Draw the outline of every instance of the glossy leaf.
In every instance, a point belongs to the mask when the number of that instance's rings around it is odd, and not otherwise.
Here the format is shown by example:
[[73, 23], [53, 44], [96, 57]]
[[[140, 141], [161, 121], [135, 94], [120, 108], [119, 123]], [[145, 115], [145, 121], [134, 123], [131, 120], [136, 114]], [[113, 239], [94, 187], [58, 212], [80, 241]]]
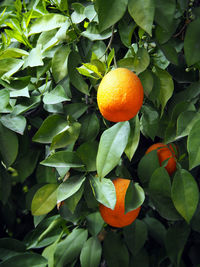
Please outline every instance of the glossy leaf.
[[60, 151], [53, 154], [41, 162], [42, 165], [53, 167], [82, 167], [84, 166], [80, 159], [75, 152], [65, 151]]
[[5, 89], [1, 89], [0, 92], [0, 110], [3, 110], [9, 103], [10, 97], [9, 90]]
[[198, 203], [199, 199], [199, 191], [198, 186], [193, 176], [187, 171], [183, 169], [177, 171], [173, 180], [172, 189], [172, 199], [175, 206], [178, 212], [183, 216], [185, 220], [189, 223], [197, 208]]
[[127, 190], [125, 198], [125, 213], [135, 209], [139, 207], [143, 204], [145, 198], [145, 194], [142, 187], [137, 183], [134, 183], [131, 181]]
[[57, 202], [56, 193], [57, 195], [57, 189], [58, 185], [56, 184], [47, 184], [40, 188], [36, 193], [33, 198], [31, 206], [31, 211], [33, 215], [41, 215], [46, 214], [52, 210], [55, 206]]
[[109, 208], [114, 209], [116, 202], [116, 193], [115, 188], [113, 183], [110, 179], [102, 178], [101, 177], [101, 181], [98, 177], [92, 177], [91, 175], [90, 179], [90, 183], [93, 190], [94, 195], [97, 200], [98, 201], [102, 204]]
[[97, 157], [97, 172], [99, 177], [105, 177], [119, 162], [121, 156], [125, 149], [128, 142], [128, 139], [130, 131], [130, 127], [129, 122], [119, 122], [104, 132], [101, 137], [98, 150]]
[[152, 28], [154, 17], [155, 8], [155, 4], [153, 0], [146, 0], [143, 2], [139, 0], [130, 0], [128, 4], [128, 10], [130, 14], [133, 18], [136, 23], [151, 36], [152, 34]]
[[56, 104], [64, 101], [68, 101], [70, 100], [66, 94], [65, 90], [64, 89], [61, 85], [57, 85], [59, 86], [56, 86], [53, 90], [48, 93], [44, 95], [43, 102], [46, 104]]
[[7, 167], [11, 166], [14, 162], [16, 158], [17, 157], [19, 144], [18, 143], [18, 138], [16, 134], [7, 128], [3, 126], [1, 122], [0, 123], [0, 154], [4, 163]]
[[77, 176], [70, 177], [64, 182], [59, 185], [57, 192], [57, 202], [60, 202], [70, 197], [78, 191], [84, 182], [85, 181], [85, 177], [83, 176], [79, 176], [75, 175]]
[[6, 127], [11, 130], [22, 135], [23, 135], [26, 125], [26, 118], [22, 116], [13, 116], [9, 114], [7, 115], [5, 115], [0, 118], [1, 123]]
[[189, 133], [188, 139], [187, 142], [187, 148], [189, 155], [189, 168], [191, 169], [199, 165], [200, 163], [200, 155], [199, 140], [198, 135], [200, 128], [200, 120], [199, 120], [197, 121], [196, 121], [191, 130]]
[[97, 237], [90, 237], [84, 244], [82, 249], [81, 251], [80, 258], [81, 266], [84, 267], [98, 267], [100, 263], [101, 255], [102, 251], [101, 244]]
[[39, 129], [36, 133], [33, 138], [33, 141], [41, 143], [51, 143], [54, 137], [55, 136], [66, 129], [66, 126], [68, 129], [68, 122], [62, 116], [55, 114], [53, 115], [51, 115], [46, 118]]
[[91, 113], [93, 114], [87, 114], [83, 119], [82, 117], [81, 123], [80, 136], [79, 136], [81, 140], [86, 141], [90, 141], [94, 140], [99, 132], [100, 126], [98, 118], [95, 113]]
[[124, 14], [126, 10], [128, 2], [127, 0], [107, 0], [109, 1], [103, 0], [97, 0], [95, 4], [99, 20], [99, 27], [101, 32], [105, 30], [114, 24], [121, 19], [121, 18]]
[[87, 239], [87, 234], [88, 236], [87, 230], [75, 228], [64, 240], [59, 243], [58, 244], [55, 251], [54, 262], [55, 266], [59, 267], [63, 267], [67, 264], [73, 261], [79, 255], [84, 244]]

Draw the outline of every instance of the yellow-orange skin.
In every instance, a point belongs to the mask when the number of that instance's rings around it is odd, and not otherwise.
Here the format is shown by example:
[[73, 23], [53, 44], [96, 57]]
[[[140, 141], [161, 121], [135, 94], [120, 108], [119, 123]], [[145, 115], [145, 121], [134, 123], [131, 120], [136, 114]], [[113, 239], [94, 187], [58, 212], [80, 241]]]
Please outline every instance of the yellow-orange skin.
[[159, 159], [160, 166], [161, 166], [163, 161], [168, 160], [168, 162], [165, 168], [170, 176], [171, 175], [175, 172], [176, 168], [176, 162], [175, 157], [176, 159], [176, 154], [174, 150], [172, 145], [170, 143], [169, 148], [166, 144], [160, 143], [156, 143], [149, 147], [145, 154], [147, 154], [152, 151], [155, 150], [157, 150], [157, 154]]
[[143, 103], [144, 92], [143, 91], [143, 87], [140, 80], [137, 75], [136, 75], [131, 71], [125, 68], [118, 68], [111, 71], [105, 75], [100, 84], [97, 93], [97, 101], [99, 109], [103, 117], [110, 121], [115, 122], [126, 121], [131, 119], [137, 114], [141, 107]]
[[99, 209], [102, 217], [106, 223], [114, 227], [120, 228], [126, 226], [130, 224], [137, 218], [140, 211], [141, 207], [139, 207], [136, 209], [125, 214], [125, 197], [130, 181], [130, 180], [119, 178], [116, 179], [112, 181], [115, 187], [116, 193], [116, 204], [114, 210], [110, 209], [100, 203]]

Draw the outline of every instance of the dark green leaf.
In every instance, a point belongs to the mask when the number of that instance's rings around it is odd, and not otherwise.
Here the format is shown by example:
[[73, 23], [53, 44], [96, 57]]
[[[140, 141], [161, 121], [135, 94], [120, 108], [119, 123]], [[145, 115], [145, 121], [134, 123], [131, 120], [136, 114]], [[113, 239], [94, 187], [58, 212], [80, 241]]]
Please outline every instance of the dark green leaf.
[[36, 133], [33, 138], [33, 141], [41, 143], [51, 143], [54, 137], [55, 136], [60, 133], [64, 131], [65, 129], [69, 127], [67, 120], [63, 117], [59, 115], [55, 114], [56, 115], [51, 115], [46, 118], [39, 129]]
[[101, 244], [98, 239], [97, 237], [90, 237], [84, 244], [82, 249], [81, 251], [80, 258], [81, 266], [84, 267], [98, 267], [100, 263], [101, 255], [102, 251]]
[[153, 84], [154, 82], [152, 72], [148, 70], [146, 70], [140, 74], [139, 77], [142, 83], [144, 91], [144, 93], [148, 98], [148, 96], [151, 92], [153, 88]]
[[145, 223], [143, 221], [136, 219], [132, 224], [128, 226], [123, 229], [123, 233], [125, 238], [125, 241], [129, 249], [133, 255], [133, 256], [137, 255], [140, 250], [144, 245], [147, 239], [147, 227]]
[[12, 238], [1, 238], [0, 241], [0, 259], [3, 260], [7, 260], [7, 259], [12, 257], [20, 253], [21, 253], [25, 252], [26, 248], [25, 244], [22, 242], [16, 239]]
[[125, 213], [126, 213], [135, 209], [139, 207], [143, 204], [145, 197], [145, 195], [143, 189], [138, 183], [134, 183], [131, 181], [127, 190], [125, 198]]
[[72, 103], [74, 104], [69, 104], [65, 105], [64, 110], [66, 114], [67, 115], [68, 115], [72, 116], [75, 120], [77, 119], [84, 114], [88, 107], [86, 104], [82, 103]]
[[128, 139], [130, 131], [130, 126], [129, 122], [125, 121], [127, 122], [120, 122], [116, 124], [104, 132], [101, 137], [97, 156], [97, 172], [99, 177], [105, 177], [119, 162], [120, 158], [126, 147], [128, 142]]
[[179, 213], [183, 216], [185, 220], [189, 223], [197, 208], [198, 203], [199, 199], [199, 191], [198, 186], [195, 180], [191, 174], [187, 171], [183, 169], [177, 171], [174, 177], [172, 185], [172, 198], [174, 205]]
[[100, 212], [96, 211], [98, 212], [90, 213], [86, 218], [88, 227], [88, 231], [89, 231], [91, 235], [95, 236], [98, 235], [102, 228], [104, 224], [104, 220], [102, 218], [100, 214]]
[[91, 187], [92, 187], [95, 198], [102, 204], [109, 208], [114, 209], [116, 202], [116, 193], [115, 188], [113, 183], [110, 179], [102, 178], [101, 180], [97, 177], [92, 177], [91, 175], [90, 179]]
[[200, 18], [199, 18], [189, 23], [189, 24], [187, 28], [185, 37], [184, 42], [184, 49], [186, 61], [188, 65], [189, 66], [190, 66], [200, 61], [200, 47], [198, 39], [198, 37], [200, 34]]
[[59, 243], [58, 244], [55, 251], [54, 261], [56, 261], [54, 263], [56, 267], [63, 267], [67, 264], [71, 262], [78, 257], [84, 244], [87, 239], [88, 234], [87, 230], [75, 228], [64, 240]]
[[58, 185], [56, 184], [48, 184], [46, 185], [45, 185], [38, 190], [34, 196], [32, 201], [31, 210], [32, 214], [36, 216], [46, 214], [52, 210], [55, 206], [57, 202], [57, 189]]
[[97, 0], [95, 3], [96, 8], [99, 20], [99, 27], [101, 32], [105, 30], [114, 24], [121, 19], [125, 12], [127, 7], [128, 1], [129, 0]]
[[155, 218], [151, 217], [146, 217], [144, 220], [144, 221], [147, 225], [149, 235], [155, 239], [159, 244], [163, 245], [164, 243], [166, 232], [166, 230], [164, 226], [160, 221]]
[[189, 168], [191, 169], [199, 165], [200, 163], [200, 143], [199, 136], [200, 124], [200, 120], [196, 121], [191, 130], [189, 133], [189, 135], [187, 141], [187, 148], [189, 156]]
[[17, 156], [18, 152], [18, 138], [16, 134], [2, 125], [1, 121], [0, 123], [0, 154], [4, 163], [7, 167], [11, 166], [14, 162]]
[[30, 99], [24, 99], [19, 102], [20, 103], [16, 105], [13, 110], [12, 115], [19, 115], [28, 111], [35, 108], [39, 105], [41, 99], [40, 96], [31, 96]]
[[70, 177], [58, 187], [57, 194], [57, 202], [60, 202], [70, 197], [78, 191], [84, 182], [85, 181], [85, 177], [83, 176], [72, 176], [74, 177]]
[[95, 113], [91, 113], [93, 114], [88, 114], [85, 116], [83, 118], [80, 122], [81, 122], [81, 127], [80, 134], [79, 138], [84, 141], [90, 141], [95, 139], [99, 132], [100, 125], [99, 122], [98, 118]]
[[128, 10], [130, 14], [133, 18], [136, 23], [151, 36], [152, 34], [152, 27], [154, 18], [155, 6], [154, 1], [152, 0], [148, 0], [144, 2], [143, 2], [139, 0], [130, 0], [128, 3]]
[[47, 104], [56, 104], [64, 101], [68, 101], [70, 100], [67, 95], [64, 89], [61, 85], [57, 85], [53, 90], [48, 93], [45, 94], [43, 100], [44, 103]]

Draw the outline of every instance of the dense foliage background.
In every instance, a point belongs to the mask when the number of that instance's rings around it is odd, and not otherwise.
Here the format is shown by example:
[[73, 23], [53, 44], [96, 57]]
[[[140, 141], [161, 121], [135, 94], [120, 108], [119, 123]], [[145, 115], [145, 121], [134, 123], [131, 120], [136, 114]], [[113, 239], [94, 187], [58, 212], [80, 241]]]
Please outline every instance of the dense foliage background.
[[[196, 0], [98, 0], [94, 1], [50, 0], [1, 1], [0, 10], [1, 43], [0, 50], [0, 217], [0, 267], [35, 266], [45, 267], [80, 266], [86, 267], [149, 266], [200, 266], [200, 207], [199, 203], [200, 145], [199, 133], [200, 129], [199, 97], [200, 91], [199, 72], [200, 66], [200, 2]], [[96, 94], [98, 86], [102, 78], [107, 72], [116, 67], [125, 67], [135, 72], [140, 78], [144, 87], [145, 97], [143, 105], [137, 116], [129, 121], [114, 123], [104, 120], [97, 107]], [[126, 212], [143, 205], [138, 219], [129, 226], [122, 229], [115, 229], [105, 224], [98, 210], [99, 202], [114, 209], [116, 198], [111, 178], [121, 177], [133, 180], [129, 187], [126, 197]], [[160, 167], [157, 155], [155, 151], [145, 155], [147, 148], [155, 142], [174, 143], [178, 153], [177, 160], [177, 171], [170, 178], [164, 167], [166, 163]]]

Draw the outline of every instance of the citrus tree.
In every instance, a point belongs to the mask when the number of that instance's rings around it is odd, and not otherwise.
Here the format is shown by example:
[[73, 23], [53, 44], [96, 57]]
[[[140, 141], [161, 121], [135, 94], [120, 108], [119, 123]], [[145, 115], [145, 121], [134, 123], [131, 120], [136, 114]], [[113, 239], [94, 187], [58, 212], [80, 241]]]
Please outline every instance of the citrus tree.
[[200, 58], [200, 0], [87, 0], [83, 1], [61, 0], [6, 0], [1, 2], [0, 11], [1, 42], [0, 47], [0, 228], [0, 267], [24, 266], [31, 267], [67, 267], [80, 266], [84, 267], [181, 266], [200, 266], [199, 250], [200, 246], [200, 207], [199, 202], [200, 148], [200, 119], [199, 106], [200, 84], [199, 80]]

